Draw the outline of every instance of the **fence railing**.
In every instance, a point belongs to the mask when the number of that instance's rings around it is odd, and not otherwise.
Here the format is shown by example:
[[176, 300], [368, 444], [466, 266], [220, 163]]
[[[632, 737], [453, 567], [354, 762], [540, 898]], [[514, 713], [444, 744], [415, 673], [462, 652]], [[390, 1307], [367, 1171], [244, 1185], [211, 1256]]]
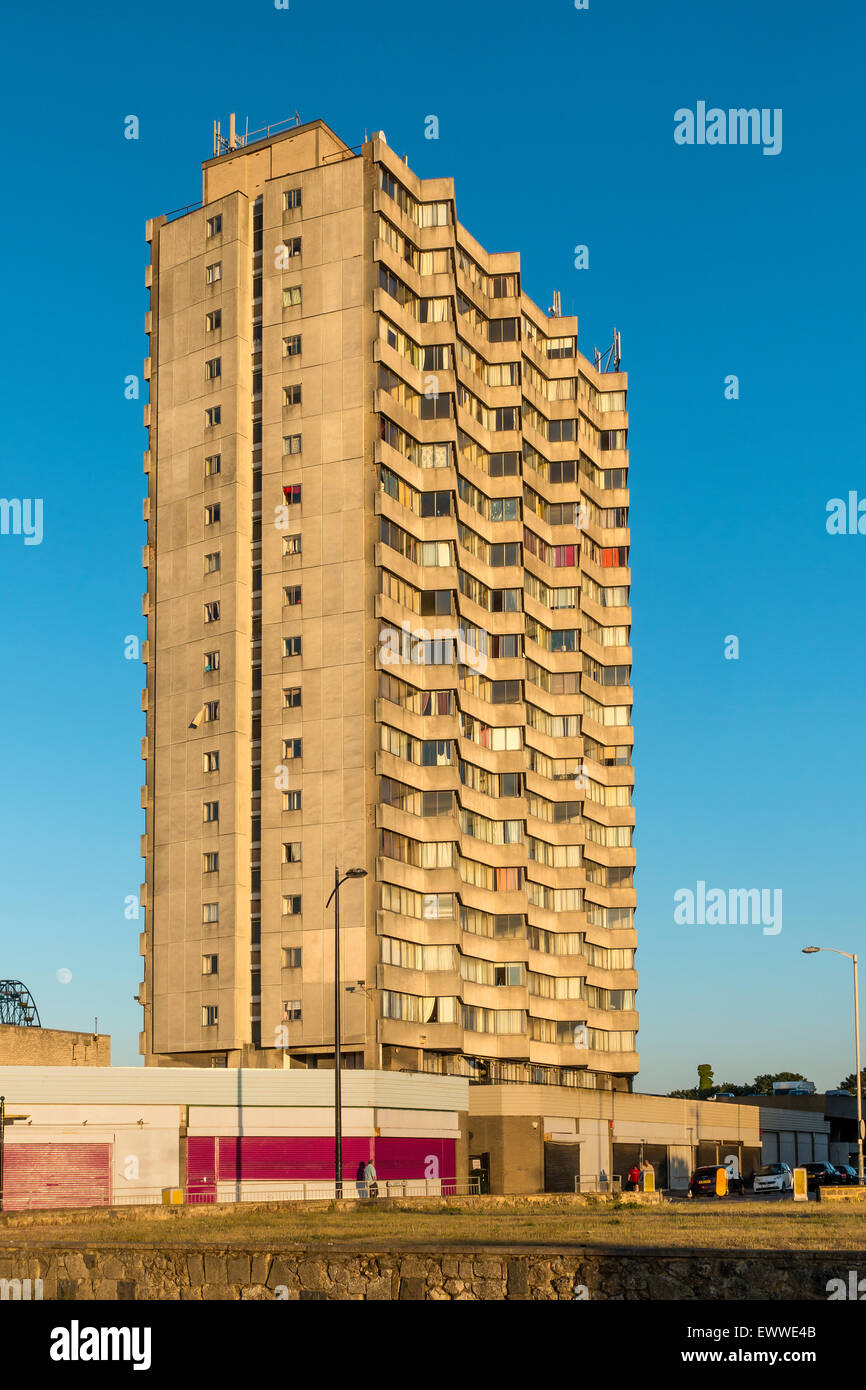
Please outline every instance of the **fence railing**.
[[[334, 1200], [337, 1194], [335, 1181], [292, 1181], [278, 1182], [240, 1179], [195, 1183], [183, 1192], [184, 1205], [203, 1205], [226, 1203]], [[164, 1188], [133, 1188], [109, 1193], [103, 1189], [81, 1184], [66, 1186], [57, 1191], [44, 1188], [27, 1192], [6, 1191], [3, 1211], [28, 1211], [104, 1207], [162, 1205]], [[381, 1179], [376, 1182], [377, 1198], [450, 1197], [480, 1194], [480, 1176], [476, 1174], [465, 1178], [414, 1178]], [[342, 1198], [372, 1201], [369, 1184], [351, 1179], [343, 1179]]]
[[610, 1178], [604, 1177], [587, 1177], [576, 1176], [574, 1180], [576, 1194], [596, 1194], [619, 1195], [622, 1190], [622, 1179], [620, 1175], [615, 1175]]

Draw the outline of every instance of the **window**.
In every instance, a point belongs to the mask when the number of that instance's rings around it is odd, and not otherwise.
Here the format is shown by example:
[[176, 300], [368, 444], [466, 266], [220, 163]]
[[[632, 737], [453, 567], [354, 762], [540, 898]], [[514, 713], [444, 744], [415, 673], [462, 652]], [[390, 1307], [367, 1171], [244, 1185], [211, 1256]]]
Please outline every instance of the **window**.
[[[214, 406], [216, 407], [207, 408], [205, 412], [206, 420], [206, 428], [212, 428], [221, 424], [221, 406]], [[218, 468], [213, 471], [219, 471]]]
[[216, 722], [219, 718], [220, 701], [213, 701], [205, 704], [204, 709], [204, 722]]
[[282, 898], [282, 911], [283, 915], [300, 915], [302, 908], [302, 900], [301, 895], [284, 895]]
[[222, 214], [217, 214], [207, 220], [207, 237], [209, 238], [221, 233], [222, 229]]
[[302, 486], [299, 482], [295, 484], [287, 485], [283, 485], [283, 492], [286, 505], [296, 505], [301, 502], [302, 492]]
[[302, 1017], [302, 1004], [300, 1000], [291, 1000], [283, 1003], [283, 1019], [286, 1021], [300, 1021]]
[[284, 308], [287, 307], [299, 306], [302, 302], [302, 290], [300, 285], [290, 286], [282, 290], [282, 303]]
[[212, 332], [221, 328], [221, 309], [216, 310], [206, 314], [206, 332]]
[[220, 621], [220, 601], [216, 601], [205, 604], [204, 609], [205, 614], [204, 619], [205, 623], [210, 623]]
[[284, 351], [283, 355], [287, 357], [300, 355], [301, 351], [301, 334], [296, 334], [288, 337], [283, 340], [284, 346]]
[[293, 534], [283, 538], [283, 556], [298, 555], [302, 553], [301, 537], [300, 534]]
[[209, 801], [203, 803], [203, 821], [206, 823], [211, 823], [219, 820], [219, 801]]
[[215, 975], [219, 973], [219, 969], [218, 964], [219, 958], [217, 954], [202, 955], [202, 975]]
[[210, 1027], [218, 1025], [218, 1005], [204, 1005], [202, 1008], [202, 1026]]
[[283, 741], [283, 756], [285, 760], [299, 759], [302, 755], [302, 738], [291, 738]]
[[302, 958], [302, 947], [288, 947], [283, 949], [283, 968], [287, 968], [294, 969], [301, 968]]
[[206, 267], [206, 283], [211, 284], [220, 281], [222, 277], [221, 268], [221, 263], [217, 262], [211, 264]]
[[283, 843], [283, 863], [300, 863], [302, 858], [302, 849], [301, 842]]
[[203, 854], [203, 862], [202, 873], [211, 873], [218, 872], [219, 866], [219, 856], [218, 852], [208, 852]]
[[204, 570], [205, 574], [218, 572], [221, 568], [221, 552], [214, 552], [205, 555], [204, 560]]
[[204, 653], [204, 670], [206, 674], [216, 672], [220, 667], [220, 655], [219, 650]]
[[301, 403], [302, 397], [302, 385], [297, 383], [283, 388], [283, 405], [288, 406], [297, 405]]
[[219, 523], [221, 511], [221, 504], [217, 503], [205, 507], [204, 512], [204, 517], [205, 525], [208, 526]]
[[298, 685], [291, 685], [288, 689], [283, 691], [283, 709], [300, 709], [301, 705], [301, 687]]
[[284, 455], [295, 454], [300, 454], [302, 449], [302, 436], [299, 434], [292, 435], [283, 437], [283, 449], [282, 451]]
[[489, 342], [516, 341], [518, 336], [516, 317], [503, 319], [490, 319], [489, 324]]
[[285, 601], [286, 605], [300, 605], [301, 601], [301, 585], [288, 586], [284, 589]]
[[283, 211], [288, 212], [290, 208], [299, 208], [301, 205], [301, 190], [298, 188], [288, 188], [283, 195]]
[[253, 280], [253, 301], [261, 301], [262, 295], [263, 279], [261, 275], [256, 275]]
[[221, 455], [217, 454], [205, 457], [205, 476], [213, 476], [221, 473]]
[[203, 755], [203, 767], [205, 773], [219, 772], [219, 751], [206, 751]]
[[302, 643], [300, 634], [283, 639], [283, 657], [295, 657], [301, 655]]
[[202, 905], [202, 921], [205, 923], [216, 923], [219, 919], [219, 907], [218, 903], [206, 903]]
[[300, 790], [288, 791], [283, 794], [283, 811], [296, 811], [301, 809], [302, 805], [302, 795]]
[[221, 358], [217, 357], [212, 359], [206, 360], [205, 365], [205, 372], [206, 380], [212, 380], [221, 377]]

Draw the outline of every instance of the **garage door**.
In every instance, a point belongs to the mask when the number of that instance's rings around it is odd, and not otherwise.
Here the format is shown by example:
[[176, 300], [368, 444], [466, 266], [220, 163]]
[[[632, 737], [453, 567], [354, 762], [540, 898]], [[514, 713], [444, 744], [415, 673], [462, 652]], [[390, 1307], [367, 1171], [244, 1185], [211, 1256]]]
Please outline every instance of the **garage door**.
[[576, 1189], [575, 1179], [580, 1175], [580, 1144], [566, 1142], [544, 1141], [544, 1190], [551, 1193], [562, 1192], [574, 1193]]
[[7, 1143], [4, 1152], [4, 1210], [17, 1210], [109, 1205], [111, 1196], [111, 1144]]

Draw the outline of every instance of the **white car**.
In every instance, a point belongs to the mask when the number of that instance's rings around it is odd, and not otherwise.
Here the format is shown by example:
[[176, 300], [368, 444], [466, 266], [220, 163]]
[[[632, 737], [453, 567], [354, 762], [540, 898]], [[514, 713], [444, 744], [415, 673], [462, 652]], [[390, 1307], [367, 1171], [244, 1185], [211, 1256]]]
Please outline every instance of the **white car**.
[[753, 1189], [754, 1193], [774, 1191], [793, 1191], [793, 1177], [791, 1168], [785, 1163], [772, 1163], [762, 1167], [755, 1176]]

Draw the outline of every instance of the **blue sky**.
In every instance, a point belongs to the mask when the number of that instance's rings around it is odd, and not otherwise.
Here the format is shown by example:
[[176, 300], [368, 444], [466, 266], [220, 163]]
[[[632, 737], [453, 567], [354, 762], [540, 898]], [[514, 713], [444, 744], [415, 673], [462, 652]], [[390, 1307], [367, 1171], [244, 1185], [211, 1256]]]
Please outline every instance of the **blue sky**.
[[[124, 400], [124, 377], [142, 370], [146, 218], [200, 198], [200, 161], [210, 155], [211, 121], [234, 111], [254, 129], [292, 115], [325, 119], [352, 146], [378, 128], [421, 176], [453, 175], [461, 220], [489, 250], [521, 250], [525, 290], [544, 308], [559, 287], [565, 312], [579, 313], [581, 350], [607, 347], [617, 326], [630, 381], [641, 1090], [693, 1085], [697, 1063], [710, 1061], [720, 1082], [790, 1067], [829, 1087], [853, 1068], [849, 964], [835, 956], [802, 957], [808, 942], [856, 950], [863, 934], [863, 537], [826, 534], [827, 500], [866, 488], [856, 399], [863, 372], [862, 11], [851, 1], [820, 9], [784, 0], [735, 0], [724, 8], [631, 0], [482, 5], [442, 0], [433, 8], [291, 0], [287, 11], [265, 2], [68, 8], [52, 1], [33, 10], [17, 5], [6, 19], [2, 367], [6, 399], [0, 495], [45, 500], [42, 545], [0, 535], [0, 760], [0, 974], [29, 984], [47, 1026], [110, 1030], [116, 1063], [137, 1062], [138, 923], [124, 918], [124, 901], [140, 884], [141, 664], [123, 659], [126, 634], [142, 635], [142, 402]], [[674, 112], [697, 105], [783, 109], [783, 150], [674, 144]], [[674, 924], [673, 894], [702, 880], [710, 887], [782, 889], [783, 930]], [[140, 139], [124, 140], [124, 117], [139, 117]], [[589, 269], [574, 270], [575, 245], [589, 246]], [[727, 635], [740, 638], [739, 660], [723, 659]], [[427, 115], [439, 116], [439, 140], [424, 139]], [[739, 377], [739, 400], [724, 399], [728, 375]]]

